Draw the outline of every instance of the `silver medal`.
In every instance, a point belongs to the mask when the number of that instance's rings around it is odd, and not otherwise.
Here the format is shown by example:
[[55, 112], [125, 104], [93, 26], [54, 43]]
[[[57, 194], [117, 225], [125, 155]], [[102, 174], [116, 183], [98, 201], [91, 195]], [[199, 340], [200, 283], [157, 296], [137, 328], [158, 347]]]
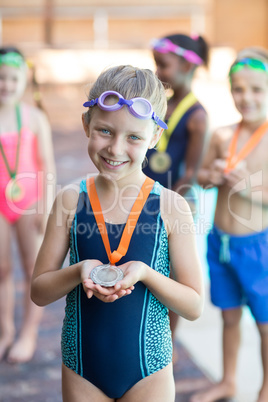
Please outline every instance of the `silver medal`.
[[119, 268], [113, 265], [107, 264], [103, 264], [105, 265], [100, 265], [96, 267], [91, 271], [90, 276], [91, 280], [96, 284], [98, 284], [105, 287], [111, 287], [115, 285], [118, 281], [122, 280], [124, 276], [123, 271]]

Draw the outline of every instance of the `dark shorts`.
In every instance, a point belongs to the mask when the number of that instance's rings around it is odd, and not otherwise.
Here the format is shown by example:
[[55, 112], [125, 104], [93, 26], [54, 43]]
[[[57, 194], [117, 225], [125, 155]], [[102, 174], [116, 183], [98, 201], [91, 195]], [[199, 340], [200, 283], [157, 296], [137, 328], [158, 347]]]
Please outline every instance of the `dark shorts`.
[[248, 305], [256, 321], [260, 323], [268, 323], [268, 229], [262, 232], [240, 236], [226, 234], [215, 227], [214, 226], [208, 237], [208, 248], [207, 257], [210, 270], [211, 288], [211, 302], [223, 310]]

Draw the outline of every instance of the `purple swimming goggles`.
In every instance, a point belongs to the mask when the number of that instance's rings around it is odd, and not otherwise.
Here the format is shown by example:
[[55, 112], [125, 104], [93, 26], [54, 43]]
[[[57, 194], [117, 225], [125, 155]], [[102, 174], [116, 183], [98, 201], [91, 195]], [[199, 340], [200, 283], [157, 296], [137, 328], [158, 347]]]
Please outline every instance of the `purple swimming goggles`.
[[203, 63], [203, 60], [193, 51], [185, 49], [175, 44], [171, 41], [168, 39], [164, 38], [162, 39], [156, 39], [152, 41], [152, 45], [153, 49], [160, 53], [161, 53], [165, 54], [170, 52], [175, 54], [181, 56], [188, 61], [194, 64], [199, 65]]
[[[147, 99], [139, 97], [128, 100], [124, 99], [122, 95], [115, 91], [105, 91], [98, 98], [88, 101], [83, 104], [84, 107], [92, 107], [98, 105], [101, 110], [108, 111], [116, 111], [120, 109], [125, 105], [127, 106], [130, 113], [134, 116], [140, 119], [148, 119], [152, 118], [157, 125], [166, 130], [168, 127], [153, 111], [152, 105]], [[110, 96], [109, 103], [105, 103], [105, 101], [108, 96]]]

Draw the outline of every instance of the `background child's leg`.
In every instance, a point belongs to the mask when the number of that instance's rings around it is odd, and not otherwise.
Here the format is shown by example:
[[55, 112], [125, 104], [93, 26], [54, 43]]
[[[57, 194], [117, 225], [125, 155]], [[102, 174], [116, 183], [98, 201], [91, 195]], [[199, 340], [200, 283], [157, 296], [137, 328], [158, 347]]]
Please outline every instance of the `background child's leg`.
[[240, 332], [240, 322], [242, 315], [242, 308], [233, 309], [222, 311], [223, 323], [223, 381], [227, 386], [228, 388], [230, 384], [230, 389], [235, 389], [236, 381], [236, 375], [237, 361], [241, 335]]
[[9, 347], [13, 342], [15, 333], [14, 318], [14, 290], [12, 274], [11, 249], [11, 227], [7, 221], [0, 215], [0, 228], [1, 226], [0, 235], [0, 361], [2, 360]]
[[234, 396], [236, 391], [236, 371], [238, 354], [240, 342], [240, 322], [242, 314], [242, 308], [237, 308], [235, 309], [229, 309], [222, 312], [223, 322], [223, 377], [222, 381], [213, 386], [206, 391], [196, 394], [191, 398], [191, 402], [214, 402], [214, 401]]
[[8, 362], [25, 362], [31, 359], [35, 350], [39, 324], [42, 316], [43, 309], [37, 306], [31, 301], [30, 294], [31, 277], [33, 272], [35, 262], [42, 238], [37, 223], [37, 215], [24, 215], [15, 223], [16, 231], [19, 248], [21, 256], [21, 260], [24, 273], [24, 311], [20, 333], [18, 338], [10, 350], [8, 357]]
[[260, 325], [259, 323], [258, 328], [260, 333], [261, 339], [261, 352], [263, 367], [263, 382], [262, 387], [259, 394], [258, 402], [263, 402], [268, 401], [268, 324], [266, 324]]

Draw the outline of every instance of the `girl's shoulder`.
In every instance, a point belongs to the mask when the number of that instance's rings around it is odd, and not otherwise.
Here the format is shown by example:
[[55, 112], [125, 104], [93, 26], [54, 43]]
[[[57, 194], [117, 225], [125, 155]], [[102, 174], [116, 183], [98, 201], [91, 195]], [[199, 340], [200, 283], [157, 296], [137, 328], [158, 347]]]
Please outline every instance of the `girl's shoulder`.
[[170, 234], [172, 229], [177, 225], [190, 224], [192, 223], [192, 215], [190, 207], [185, 198], [180, 195], [174, 191], [163, 187], [161, 193], [160, 203], [161, 215], [166, 228], [168, 234]]
[[81, 183], [77, 181], [62, 187], [58, 192], [55, 199], [55, 204], [56, 204], [58, 208], [62, 209], [64, 212], [68, 214], [76, 211], [78, 201], [80, 192], [81, 192]]

